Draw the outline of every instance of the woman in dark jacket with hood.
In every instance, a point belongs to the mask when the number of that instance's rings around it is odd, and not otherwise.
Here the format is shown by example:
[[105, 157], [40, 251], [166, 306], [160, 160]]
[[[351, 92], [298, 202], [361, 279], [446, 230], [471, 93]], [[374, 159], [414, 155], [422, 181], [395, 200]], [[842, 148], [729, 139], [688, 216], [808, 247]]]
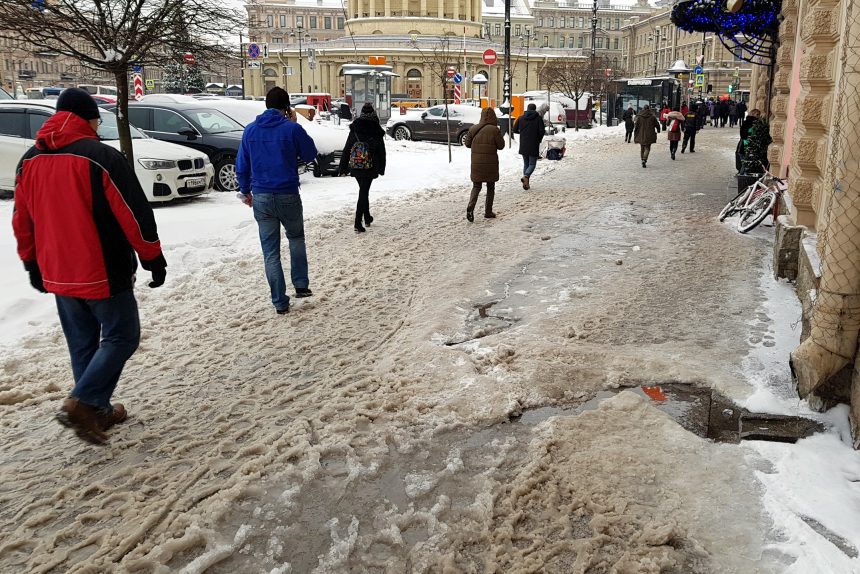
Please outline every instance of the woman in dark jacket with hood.
[[473, 186], [466, 214], [468, 222], [472, 222], [474, 218], [473, 212], [481, 189], [482, 183], [486, 183], [487, 192], [484, 218], [496, 218], [493, 208], [495, 182], [499, 181], [499, 171], [498, 150], [504, 149], [505, 143], [500, 131], [497, 117], [494, 110], [489, 107], [482, 110], [480, 122], [470, 128], [464, 139], [464, 145], [471, 150], [471, 179]]
[[341, 175], [350, 175], [356, 178], [359, 188], [359, 195], [357, 203], [354, 226], [356, 232], [366, 232], [365, 228], [362, 223], [369, 226], [374, 220], [369, 211], [369, 192], [372, 182], [376, 177], [384, 175], [386, 163], [386, 154], [384, 142], [385, 133], [381, 126], [377, 113], [371, 103], [365, 103], [358, 118], [350, 126], [350, 132], [342, 153], [339, 171]]

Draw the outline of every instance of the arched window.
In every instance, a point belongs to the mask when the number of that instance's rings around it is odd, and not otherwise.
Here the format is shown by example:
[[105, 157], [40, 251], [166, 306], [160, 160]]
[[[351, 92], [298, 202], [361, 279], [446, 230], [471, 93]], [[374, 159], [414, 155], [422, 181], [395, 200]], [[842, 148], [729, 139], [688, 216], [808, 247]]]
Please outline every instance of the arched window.
[[420, 70], [413, 68], [414, 69], [410, 69], [407, 73], [406, 76], [408, 80], [414, 79], [419, 80], [422, 78], [422, 73]]
[[384, 33], [380, 30], [374, 30], [372, 33], [372, 35], [381, 35]]

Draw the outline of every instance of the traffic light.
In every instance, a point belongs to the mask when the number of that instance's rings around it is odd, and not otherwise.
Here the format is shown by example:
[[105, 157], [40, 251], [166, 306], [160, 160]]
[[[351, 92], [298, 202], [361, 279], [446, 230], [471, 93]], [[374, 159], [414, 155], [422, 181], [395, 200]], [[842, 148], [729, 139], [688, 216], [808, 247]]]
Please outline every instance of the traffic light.
[[729, 84], [728, 89], [728, 93], [731, 94], [733, 93], [734, 88], [734, 84]]

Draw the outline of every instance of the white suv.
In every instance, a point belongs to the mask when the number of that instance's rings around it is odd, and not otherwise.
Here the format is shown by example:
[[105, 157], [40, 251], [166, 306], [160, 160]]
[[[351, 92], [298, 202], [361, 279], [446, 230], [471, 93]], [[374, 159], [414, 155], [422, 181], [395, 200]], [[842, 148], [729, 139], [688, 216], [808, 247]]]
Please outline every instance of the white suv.
[[[207, 155], [190, 148], [149, 138], [131, 125], [136, 174], [149, 202], [164, 202], [179, 198], [196, 196], [210, 191], [214, 184], [214, 169]], [[55, 101], [46, 100], [34, 101], [17, 101], [1, 100], [0, 105], [0, 190], [14, 191], [16, 167], [22, 156], [35, 142], [35, 134], [49, 117], [55, 113]], [[101, 110], [102, 122], [97, 132], [103, 143], [120, 150], [116, 116], [105, 110]]]

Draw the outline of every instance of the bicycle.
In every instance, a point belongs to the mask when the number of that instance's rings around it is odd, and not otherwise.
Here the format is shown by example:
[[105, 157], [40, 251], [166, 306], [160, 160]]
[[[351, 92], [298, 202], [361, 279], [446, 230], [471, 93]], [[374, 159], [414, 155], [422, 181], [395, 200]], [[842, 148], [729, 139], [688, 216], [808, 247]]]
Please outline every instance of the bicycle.
[[773, 210], [779, 195], [784, 192], [787, 187], [783, 180], [764, 170], [762, 176], [755, 182], [742, 191], [725, 206], [719, 215], [719, 221], [723, 221], [728, 217], [735, 214], [739, 214], [737, 228], [740, 233], [747, 233], [761, 223]]

